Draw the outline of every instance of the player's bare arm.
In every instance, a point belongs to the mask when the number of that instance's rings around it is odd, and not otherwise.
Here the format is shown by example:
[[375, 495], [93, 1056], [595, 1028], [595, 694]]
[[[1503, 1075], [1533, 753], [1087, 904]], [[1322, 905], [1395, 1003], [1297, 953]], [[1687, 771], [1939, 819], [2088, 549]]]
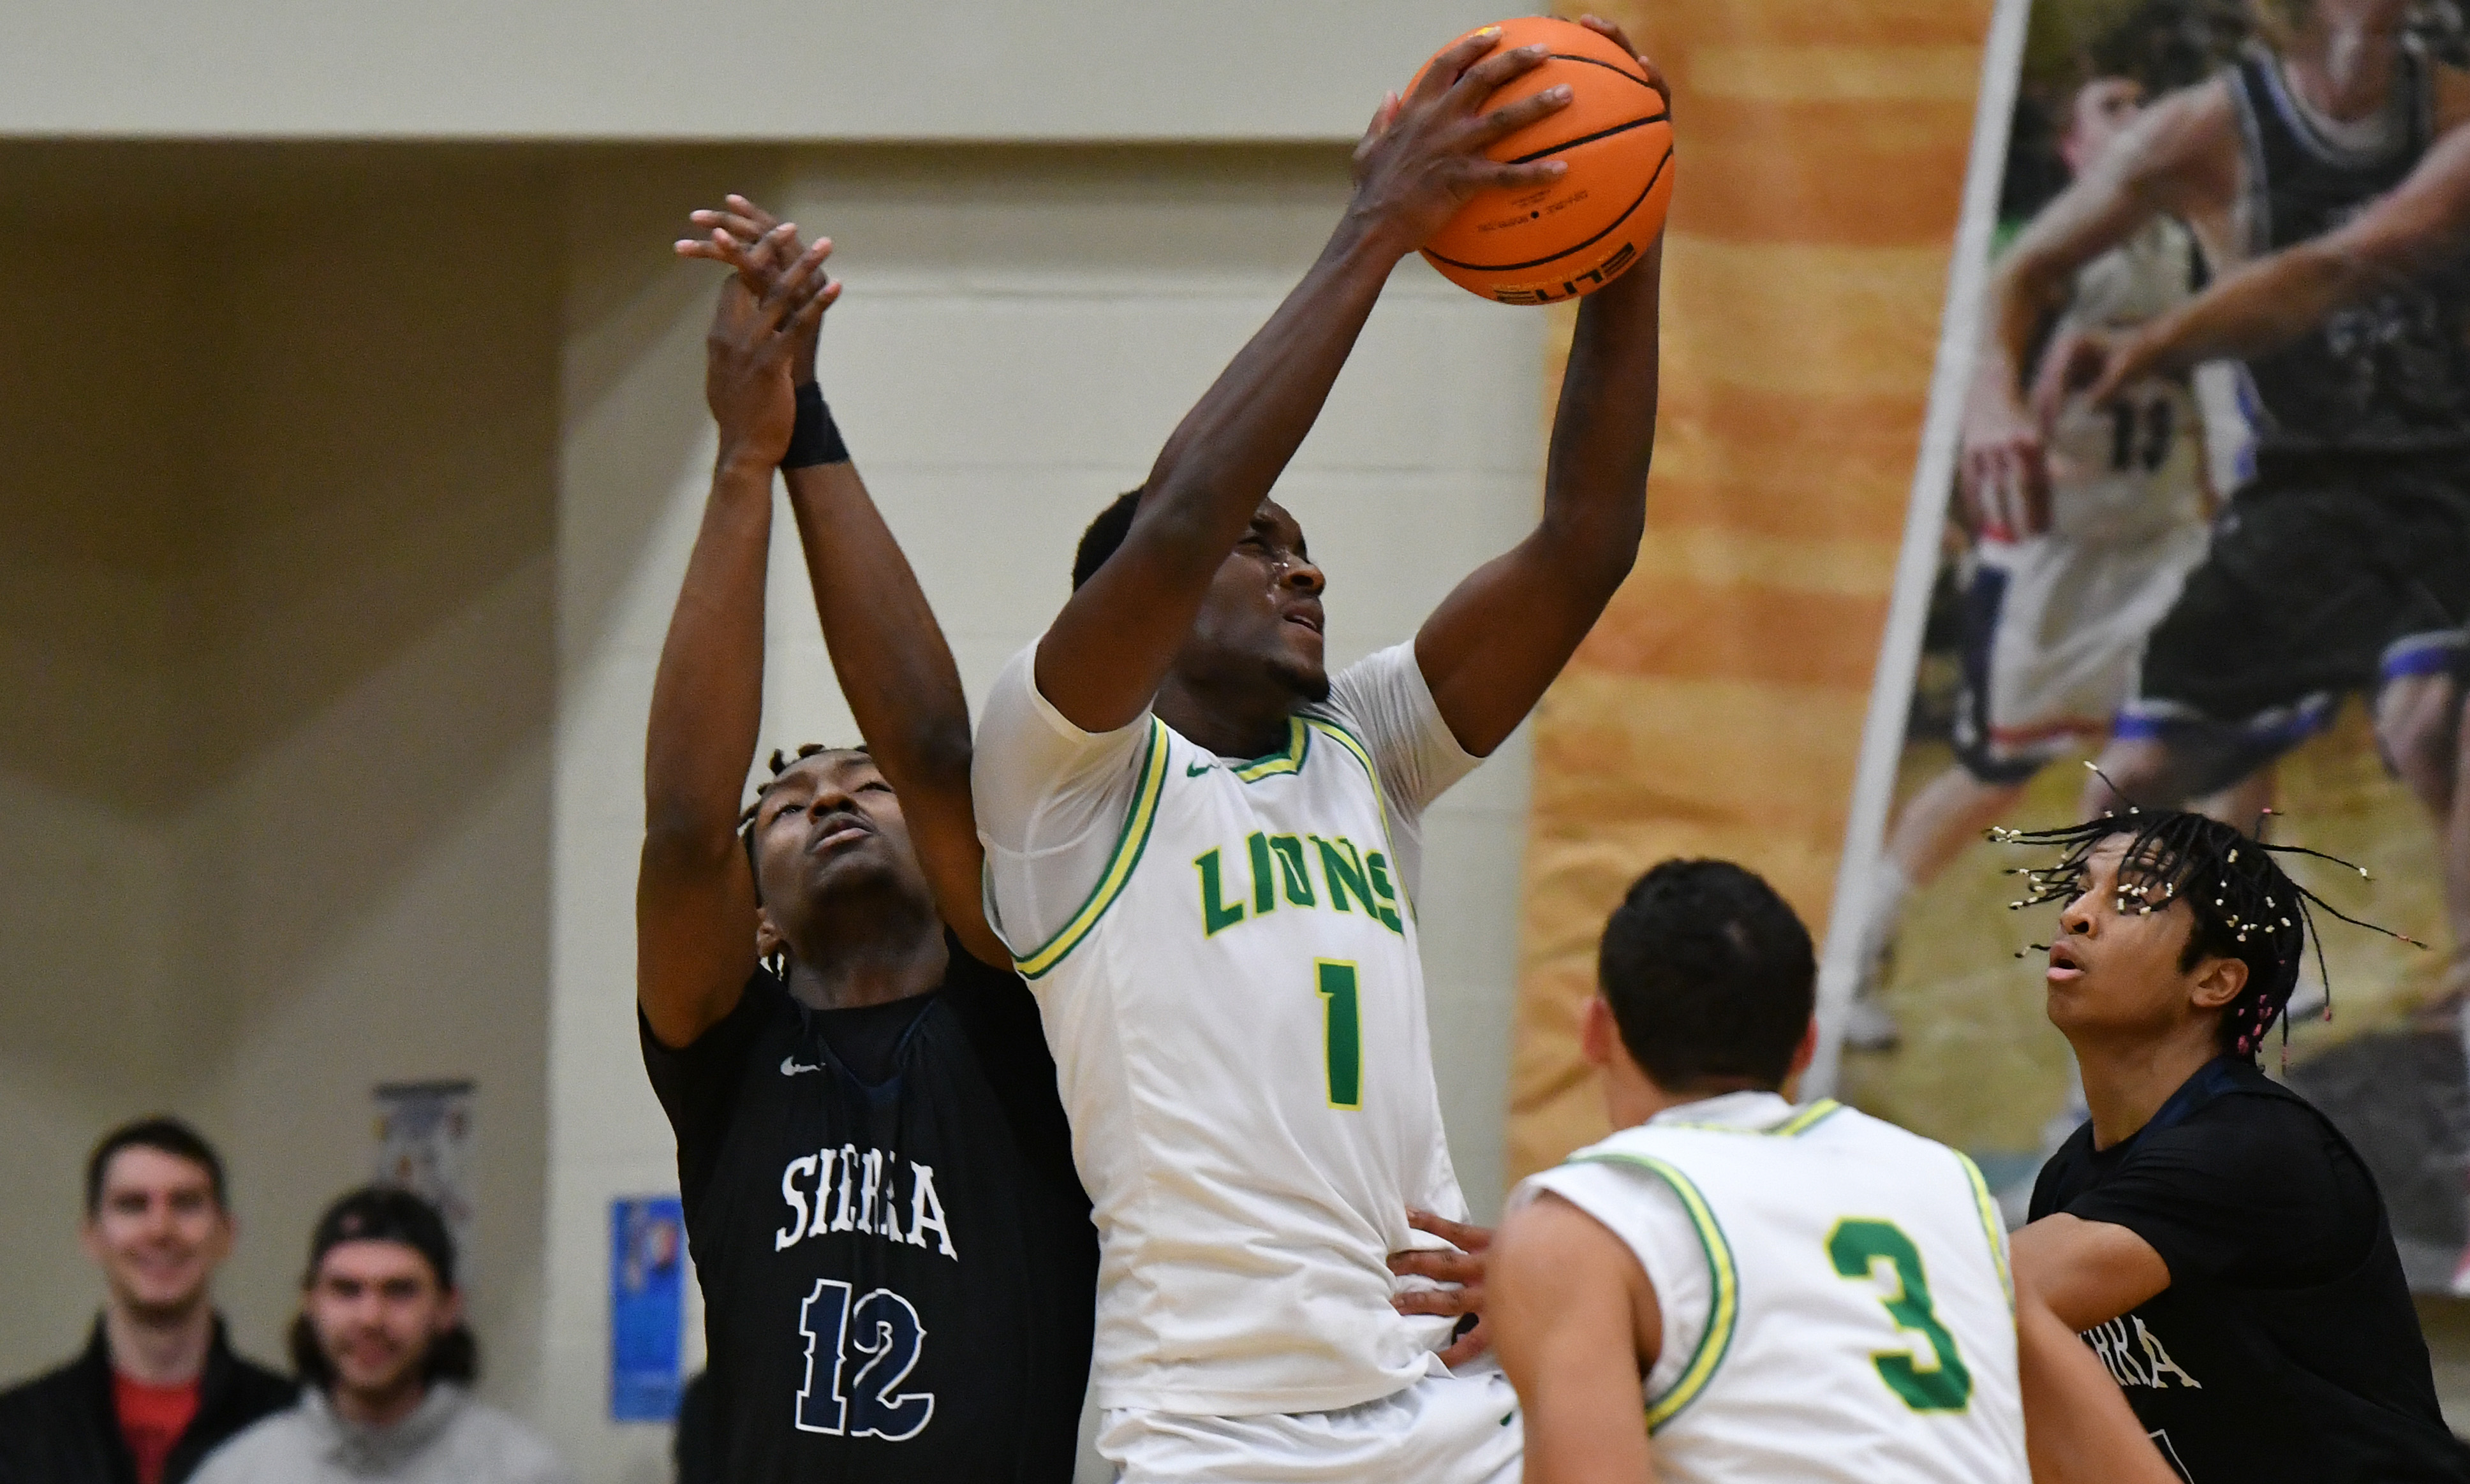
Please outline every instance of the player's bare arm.
[[2187, 220], [2217, 264], [2221, 262], [2240, 177], [2234, 106], [2226, 83], [2215, 80], [2176, 93], [2148, 108], [2112, 147], [2035, 218], [1992, 271], [1984, 334], [1966, 407], [1959, 468], [1962, 490], [1980, 517], [2003, 498], [2015, 497], [2023, 527], [2039, 531], [2046, 522], [2047, 476], [2042, 431], [2024, 402], [2023, 378], [2029, 351], [2050, 317], [2063, 307], [2076, 270], [2165, 212]]
[[1642, 1390], [1661, 1346], [1662, 1318], [1654, 1290], [1637, 1258], [1609, 1229], [1567, 1200], [1548, 1192], [1503, 1219], [1486, 1264], [1498, 1356], [1523, 1402], [1526, 1484], [1638, 1484], [1655, 1479]]
[[[971, 736], [966, 696], [946, 639], [907, 560], [851, 460], [785, 469], [783, 473], [821, 623], [837, 680], [877, 767], [900, 800], [912, 840], [944, 918], [973, 956], [1008, 968], [1011, 956], [986, 922], [980, 888], [983, 860], [969, 788]], [[777, 219], [743, 197], [732, 196], [724, 209], [695, 212], [689, 220], [709, 236], [680, 244], [681, 254], [710, 258], [734, 267], [757, 292], [784, 271], [798, 247], [794, 226], [780, 248], [759, 262], [750, 247], [780, 228]], [[802, 387], [816, 381], [814, 336], [791, 354], [793, 382]]]
[[[757, 959], [757, 905], [752, 871], [736, 834], [742, 792], [756, 747], [761, 710], [765, 567], [770, 534], [772, 473], [788, 445], [794, 418], [789, 371], [793, 348], [828, 307], [833, 290], [822, 265], [827, 243], [800, 254], [759, 299], [738, 277], [726, 283], [707, 344], [707, 400], [722, 430], [711, 492], [656, 674], [646, 746], [645, 825], [637, 898], [639, 1002], [654, 1034], [670, 1047], [687, 1045], [734, 1008]], [[763, 244], [766, 253], [783, 250], [786, 232]]]
[[2335, 312], [2360, 304], [2392, 286], [2424, 276], [2470, 251], [2470, 129], [2456, 128], [2437, 140], [2399, 186], [2342, 227], [2262, 258], [2221, 279], [2179, 309], [2096, 350], [2090, 394], [2097, 401], [2142, 375], [2179, 373], [2208, 359], [2260, 356], [2304, 336]]
[[2177, 1476], [2152, 1443], [2118, 1384], [2081, 1333], [2133, 1310], [2169, 1287], [2169, 1271], [2155, 1250], [2126, 1227], [2058, 1214], [2034, 1221], [2014, 1236], [2011, 1259], [2016, 1297], [2019, 1369], [2029, 1454], [2035, 1484], [2173, 1484]]
[[1567, 90], [1555, 89], [1487, 113], [1481, 104], [1496, 87], [1540, 63], [1542, 48], [1497, 51], [1497, 34], [1479, 33], [1441, 55], [1409, 96], [1385, 100], [1354, 158], [1354, 198], [1313, 268], [1175, 430], [1145, 481], [1143, 499], [1122, 546], [1069, 600], [1037, 647], [1034, 676], [1038, 691], [1073, 724], [1090, 731], [1113, 731], [1150, 706], [1193, 624], [1207, 588], [1314, 422], [1393, 267], [1480, 190], [1552, 180], [1567, 168], [1557, 162], [1501, 165], [1482, 156], [1486, 146], [1567, 104]]
[[[1633, 566], [1643, 528], [1645, 486], [1654, 439], [1660, 354], [1660, 282], [1662, 233], [1633, 267], [1581, 302], [1550, 441], [1542, 521], [1518, 546], [1470, 574], [1429, 618], [1416, 637], [1416, 659], [1440, 713], [1462, 747], [1478, 756], [1491, 753], [1524, 719], [1585, 637]], [[1618, 28], [1591, 16], [1585, 23], [1635, 57], [1640, 54]], [[1642, 55], [1639, 59], [1669, 110], [1670, 91], [1659, 70]]]

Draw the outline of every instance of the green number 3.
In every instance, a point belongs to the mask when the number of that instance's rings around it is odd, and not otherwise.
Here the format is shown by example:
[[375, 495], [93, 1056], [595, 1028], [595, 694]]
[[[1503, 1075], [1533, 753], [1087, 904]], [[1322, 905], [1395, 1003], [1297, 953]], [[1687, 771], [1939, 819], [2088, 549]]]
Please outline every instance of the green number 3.
[[1885, 1382], [1916, 1412], [1953, 1412], [1967, 1409], [1972, 1387], [1970, 1374], [1959, 1356], [1956, 1343], [1935, 1314], [1920, 1253], [1908, 1237], [1893, 1222], [1873, 1218], [1845, 1218], [1830, 1231], [1826, 1246], [1836, 1271], [1847, 1279], [1878, 1279], [1877, 1264], [1891, 1264], [1896, 1291], [1879, 1299], [1899, 1329], [1925, 1336], [1932, 1355], [1926, 1365], [1913, 1349], [1876, 1352], [1872, 1360]]

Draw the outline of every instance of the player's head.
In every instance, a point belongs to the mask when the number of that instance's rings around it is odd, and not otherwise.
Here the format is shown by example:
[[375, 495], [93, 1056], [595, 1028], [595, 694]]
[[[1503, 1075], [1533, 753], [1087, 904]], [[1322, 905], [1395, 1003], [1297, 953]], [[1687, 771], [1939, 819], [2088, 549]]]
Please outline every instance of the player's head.
[[793, 758], [775, 751], [770, 763], [772, 771], [742, 819], [743, 839], [755, 881], [758, 906], [758, 950], [766, 960], [782, 951], [809, 962], [826, 947], [816, 931], [830, 914], [861, 894], [920, 911], [932, 911], [932, 892], [917, 858], [898, 800], [866, 749], [807, 745]]
[[2219, 1051], [2253, 1057], [2296, 987], [2314, 907], [2344, 916], [2291, 879], [2275, 857], [2299, 847], [2265, 846], [2227, 823], [2184, 811], [2128, 811], [2060, 830], [1997, 833], [2005, 841], [2058, 846], [2064, 851], [2055, 867], [2024, 872], [2031, 887], [2019, 905], [2063, 902], [2058, 934], [2049, 949], [2048, 1016], [2073, 1041], [2131, 1042], [2162, 1037], [2189, 1024], [2206, 1027]]
[[[1274, 685], [1301, 701], [1324, 700], [1330, 687], [1324, 661], [1322, 596], [1327, 581], [1310, 558], [1300, 523], [1276, 500], [1264, 499], [1237, 545], [1221, 564], [1175, 664], [1176, 672], [1201, 688]], [[1118, 498], [1091, 522], [1081, 541], [1074, 567], [1075, 590], [1089, 580], [1123, 543], [1133, 522], [1141, 493], [1136, 489]]]
[[1761, 877], [1729, 861], [1675, 859], [1655, 866], [1634, 884], [1608, 922], [1598, 950], [1598, 998], [1590, 1008], [1585, 1038], [1590, 1059], [1606, 1066], [1624, 1055], [1664, 1094], [1704, 1095], [1738, 1089], [1777, 1089], [1807, 1059], [1817, 967], [1809, 934], [1795, 913]]
[[80, 1234], [88, 1255], [102, 1270], [115, 1306], [127, 1313], [161, 1320], [187, 1314], [205, 1301], [212, 1275], [229, 1254], [234, 1237], [221, 1162], [213, 1148], [187, 1124], [167, 1116], [130, 1123], [106, 1134], [90, 1154], [84, 1179], [85, 1212]]
[[329, 1391], [344, 1390], [377, 1405], [437, 1380], [471, 1381], [477, 1373], [477, 1346], [463, 1321], [453, 1240], [436, 1209], [409, 1192], [372, 1186], [351, 1192], [330, 1206], [314, 1230], [299, 1315], [290, 1335], [294, 1364], [303, 1380]]
[[2116, 76], [2094, 76], [2076, 90], [2058, 150], [2071, 175], [2082, 175], [2140, 113], [2146, 96], [2142, 83], [2131, 78]]

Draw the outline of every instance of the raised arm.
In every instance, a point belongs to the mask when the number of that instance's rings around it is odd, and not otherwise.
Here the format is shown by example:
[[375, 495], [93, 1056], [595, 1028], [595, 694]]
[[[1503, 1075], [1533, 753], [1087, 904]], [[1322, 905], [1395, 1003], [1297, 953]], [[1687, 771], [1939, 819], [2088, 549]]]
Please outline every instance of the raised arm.
[[2016, 1233], [2012, 1245], [2019, 1351], [2019, 1376], [2034, 1484], [2177, 1484], [2178, 1476], [2155, 1447], [2114, 1379], [2080, 1333], [2126, 1314], [2169, 1287], [2168, 1267], [2149, 1244], [2125, 1227], [2059, 1214], [2037, 1220]]
[[2126, 240], [2157, 214], [2200, 215], [2235, 196], [2237, 163], [2234, 112], [2225, 82], [2214, 81], [2173, 94], [2147, 110], [2025, 228], [1992, 270], [1984, 329], [1966, 406], [1959, 470], [1961, 487], [1981, 524], [2031, 533], [2046, 526], [2047, 471], [2042, 432], [2027, 406], [2023, 383], [2027, 360], [2050, 317], [2065, 307], [2078, 267]]
[[[986, 922], [980, 888], [983, 855], [970, 797], [971, 734], [967, 701], [948, 644], [907, 560], [835, 433], [827, 449], [797, 455], [819, 460], [782, 469], [822, 627], [840, 686], [877, 766], [896, 792], [942, 916], [971, 953], [986, 962], [1010, 967], [1010, 955]], [[777, 220], [742, 197], [731, 197], [726, 210], [698, 212], [690, 219], [711, 236], [680, 250], [728, 263], [766, 284], [777, 272], [752, 261], [746, 246], [777, 229]], [[791, 361], [800, 395], [819, 405], [813, 352], [811, 340]]]
[[1497, 31], [1472, 35], [1435, 59], [1409, 97], [1386, 99], [1354, 159], [1355, 191], [1347, 212], [1311, 270], [1178, 426], [1152, 469], [1129, 534], [1104, 567], [1075, 592], [1038, 645], [1034, 672], [1038, 691], [1075, 726], [1091, 732], [1113, 731], [1147, 708], [1190, 629], [1208, 585], [1317, 416], [1391, 269], [1480, 189], [1545, 182], [1565, 172], [1561, 163], [1500, 164], [1482, 156], [1487, 145], [1567, 104], [1567, 89], [1551, 89], [1486, 114], [1481, 106], [1493, 89], [1542, 61], [1541, 46], [1496, 53]]
[[2221, 278], [2190, 301], [2125, 336], [2111, 349], [2089, 393], [2099, 401], [2143, 376], [2185, 371], [2208, 359], [2260, 356], [2309, 334], [2334, 313], [2458, 261], [2470, 249], [2470, 128], [2457, 128], [2439, 138], [2398, 187], [2340, 228], [2257, 260]]
[[1490, 1249], [1486, 1279], [1499, 1359], [1518, 1393], [1525, 1415], [1526, 1484], [1651, 1484], [1654, 1479], [1642, 1380], [1661, 1341], [1662, 1317], [1645, 1271], [1620, 1240], [1578, 1207], [1549, 1194], [1506, 1217]]
[[[1520, 545], [1467, 576], [1426, 621], [1416, 638], [1415, 658], [1443, 718], [1463, 749], [1480, 755], [1493, 752], [1525, 718], [1586, 636], [1633, 566], [1643, 530], [1645, 485], [1654, 438], [1660, 356], [1660, 237], [1626, 272], [1581, 302], [1550, 446], [1541, 521]], [[1591, 17], [1585, 23], [1637, 56], [1619, 28]], [[1669, 89], [1659, 70], [1642, 55], [1640, 60], [1669, 108]]]
[[[830, 302], [819, 243], [759, 299], [736, 277], [724, 286], [708, 342], [707, 399], [724, 430], [702, 522], [656, 673], [646, 746], [645, 823], [637, 899], [639, 1003], [655, 1036], [671, 1048], [688, 1045], [734, 1009], [756, 961], [757, 907], [752, 873], [735, 830], [761, 712], [765, 566], [771, 524], [771, 478], [791, 432], [790, 349]], [[765, 244], [769, 251], [784, 251], [786, 233]]]

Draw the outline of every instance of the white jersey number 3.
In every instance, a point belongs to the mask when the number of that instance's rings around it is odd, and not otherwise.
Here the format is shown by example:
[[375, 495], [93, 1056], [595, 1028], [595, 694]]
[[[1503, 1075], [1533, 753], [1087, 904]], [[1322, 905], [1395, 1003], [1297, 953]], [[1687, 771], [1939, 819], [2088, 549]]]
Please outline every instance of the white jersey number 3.
[[1843, 1278], [1881, 1280], [1893, 1287], [1879, 1299], [1898, 1329], [1923, 1337], [1930, 1355], [1926, 1363], [1916, 1350], [1879, 1351], [1872, 1358], [1881, 1378], [1907, 1405], [1919, 1412], [1962, 1412], [1968, 1407], [1972, 1389], [1971, 1374], [1959, 1356], [1954, 1338], [1938, 1320], [1918, 1248], [1896, 1222], [1874, 1218], [1845, 1218], [1831, 1230], [1827, 1245], [1834, 1268]]
[[801, 1307], [799, 1329], [807, 1345], [804, 1382], [795, 1399], [795, 1425], [803, 1431], [900, 1442], [915, 1437], [928, 1425], [935, 1407], [932, 1393], [897, 1390], [914, 1368], [926, 1333], [912, 1304], [894, 1290], [878, 1287], [852, 1302], [851, 1285], [822, 1278]]

